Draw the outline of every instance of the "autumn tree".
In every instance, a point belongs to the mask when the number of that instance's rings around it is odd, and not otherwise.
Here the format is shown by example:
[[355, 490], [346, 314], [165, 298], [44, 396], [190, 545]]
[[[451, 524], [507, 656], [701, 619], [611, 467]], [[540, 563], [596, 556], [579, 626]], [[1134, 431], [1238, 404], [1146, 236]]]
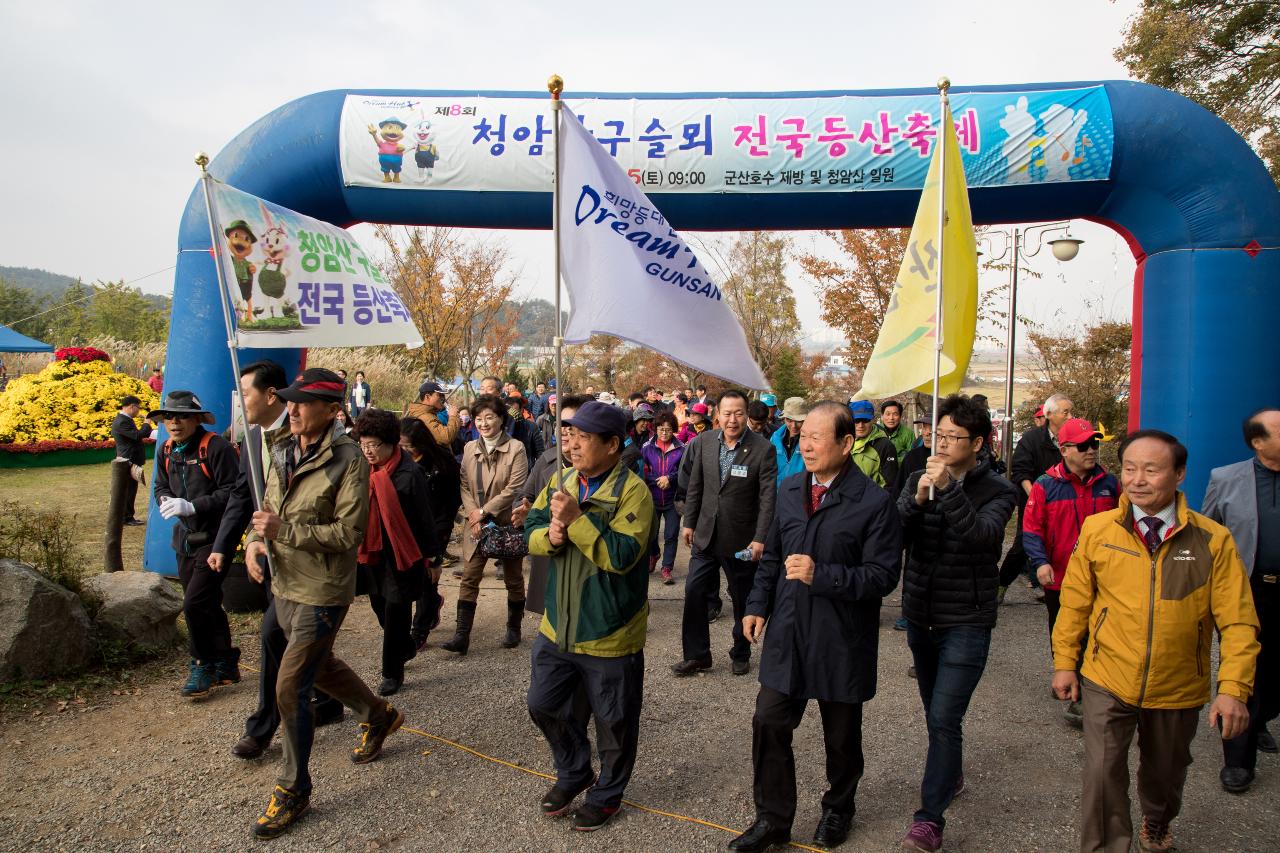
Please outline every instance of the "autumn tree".
[[564, 360], [567, 366], [571, 361], [580, 371], [580, 388], [590, 384], [596, 386], [598, 390], [619, 393], [628, 393], [617, 386], [622, 374], [630, 370], [635, 360], [635, 351], [619, 338], [610, 335], [598, 334], [593, 336], [585, 343], [566, 348]]
[[790, 244], [788, 237], [757, 231], [742, 233], [725, 251], [717, 246], [705, 246], [706, 254], [719, 275], [721, 292], [736, 316], [745, 334], [749, 351], [763, 373], [769, 375], [777, 358], [782, 351], [797, 344], [800, 330], [795, 298], [786, 277], [785, 266]]
[[1249, 142], [1268, 166], [1274, 181], [1280, 182], [1280, 100], [1280, 3], [1232, 0], [1143, 0], [1138, 12], [1127, 22], [1122, 43], [1113, 54], [1136, 79], [1178, 92], [1217, 114]]
[[1071, 399], [1075, 413], [1105, 427], [1108, 433], [1122, 434], [1128, 425], [1128, 395], [1132, 340], [1131, 323], [1099, 320], [1076, 335], [1064, 335], [1061, 330], [1037, 327], [1027, 335], [1035, 353], [1033, 359], [1038, 377], [1032, 397], [1041, 402], [1054, 392], [1064, 394]]

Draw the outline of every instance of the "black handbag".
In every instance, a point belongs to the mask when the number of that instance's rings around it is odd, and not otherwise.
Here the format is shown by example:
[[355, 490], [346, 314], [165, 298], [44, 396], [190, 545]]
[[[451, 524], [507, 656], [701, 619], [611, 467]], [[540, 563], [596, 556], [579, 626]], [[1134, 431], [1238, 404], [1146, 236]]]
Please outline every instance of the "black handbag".
[[526, 556], [528, 552], [522, 528], [512, 525], [500, 525], [490, 522], [483, 526], [477, 543], [480, 554], [486, 559], [520, 559]]

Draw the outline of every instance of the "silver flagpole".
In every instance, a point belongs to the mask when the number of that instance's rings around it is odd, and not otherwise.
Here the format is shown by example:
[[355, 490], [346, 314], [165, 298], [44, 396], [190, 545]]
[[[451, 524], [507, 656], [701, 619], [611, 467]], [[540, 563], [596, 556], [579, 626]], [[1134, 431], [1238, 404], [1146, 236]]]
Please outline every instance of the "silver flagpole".
[[[560, 233], [561, 163], [560, 129], [562, 112], [560, 96], [564, 87], [563, 79], [558, 75], [551, 75], [546, 86], [552, 97], [553, 123], [553, 144], [554, 152], [552, 222], [553, 227], [555, 296], [554, 300], [556, 333], [553, 343], [556, 393], [557, 398], [554, 440], [560, 456], [564, 455], [561, 431], [562, 421], [560, 400], [564, 395], [562, 387], [562, 368], [563, 328], [561, 302], [561, 256]], [[557, 489], [564, 489], [564, 464], [557, 464]]]
[[[938, 186], [937, 263], [935, 322], [935, 353], [933, 383], [931, 455], [936, 455], [938, 440], [938, 422], [941, 360], [943, 348], [944, 322], [943, 280], [946, 213], [945, 179], [946, 175], [946, 147], [950, 129], [947, 125], [949, 121], [949, 102], [947, 93], [951, 82], [946, 76], [939, 78], [937, 85], [940, 95], [941, 120], [942, 124], [936, 143], [942, 148], [939, 152]], [[934, 487], [930, 485], [930, 500], [934, 499]]]
[[[201, 170], [202, 183], [208, 216], [212, 250], [217, 277], [217, 283], [227, 336], [227, 344], [232, 365], [235, 397], [239, 415], [243, 424], [247, 441], [250, 426], [240, 385], [240, 372], [237, 336], [228, 294], [217, 230], [219, 220], [211, 188], [212, 176], [207, 170], [209, 156], [201, 151], [194, 160]], [[248, 453], [249, 483], [254, 506], [257, 511], [263, 508], [263, 498], [253, 454]], [[268, 566], [274, 575], [270, 552], [268, 548]]]

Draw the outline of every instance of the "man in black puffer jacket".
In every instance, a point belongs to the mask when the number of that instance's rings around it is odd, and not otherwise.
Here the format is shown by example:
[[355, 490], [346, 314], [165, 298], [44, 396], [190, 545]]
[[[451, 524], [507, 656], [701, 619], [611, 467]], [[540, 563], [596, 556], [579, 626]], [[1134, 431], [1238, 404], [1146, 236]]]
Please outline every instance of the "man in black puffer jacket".
[[1018, 501], [1014, 486], [991, 470], [991, 456], [985, 444], [992, 428], [989, 413], [966, 397], [954, 394], [940, 403], [936, 455], [928, 459], [924, 470], [911, 475], [898, 501], [907, 555], [903, 589], [903, 610], [929, 733], [929, 746], [921, 792], [921, 805], [904, 842], [921, 851], [940, 850], [944, 811], [963, 784], [961, 723], [985, 666], [992, 630], [996, 621], [998, 568], [1006, 527]]

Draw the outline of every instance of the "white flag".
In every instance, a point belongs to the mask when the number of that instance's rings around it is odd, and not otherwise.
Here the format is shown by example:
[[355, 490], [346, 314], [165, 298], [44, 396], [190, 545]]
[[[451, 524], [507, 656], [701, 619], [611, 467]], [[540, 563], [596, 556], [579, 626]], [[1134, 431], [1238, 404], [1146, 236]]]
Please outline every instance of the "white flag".
[[572, 303], [565, 341], [580, 344], [596, 333], [608, 334], [640, 344], [699, 370], [755, 390], [767, 388], [767, 381], [751, 356], [744, 332], [715, 282], [696, 255], [616, 161], [566, 107], [562, 106], [560, 219], [562, 270]]
[[343, 347], [396, 344], [414, 348], [422, 345], [422, 337], [391, 284], [348, 232], [343, 229], [258, 198], [216, 181], [212, 187], [216, 230], [223, 263], [224, 282], [237, 327], [237, 340], [240, 347]]

